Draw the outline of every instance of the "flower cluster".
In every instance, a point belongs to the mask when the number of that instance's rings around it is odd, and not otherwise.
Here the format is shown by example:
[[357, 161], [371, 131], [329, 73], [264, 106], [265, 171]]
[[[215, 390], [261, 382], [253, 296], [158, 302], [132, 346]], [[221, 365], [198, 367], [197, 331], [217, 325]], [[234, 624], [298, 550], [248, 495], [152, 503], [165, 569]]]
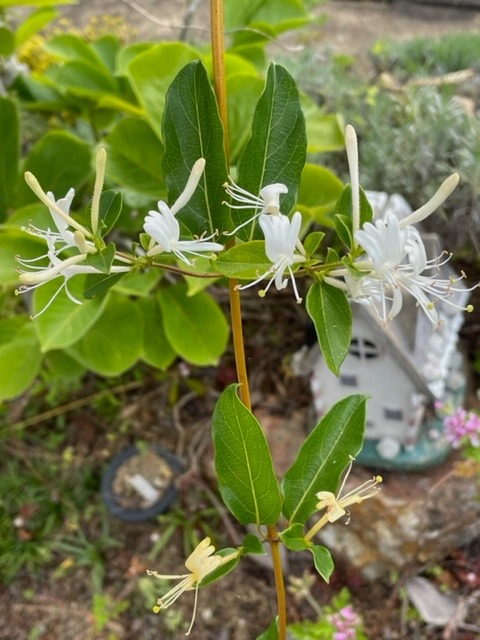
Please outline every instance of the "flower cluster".
[[333, 640], [355, 640], [357, 636], [356, 629], [361, 624], [361, 620], [359, 616], [355, 611], [351, 605], [348, 605], [339, 610], [337, 613], [329, 615], [327, 618], [330, 623], [335, 627], [335, 631], [333, 635]]
[[[234, 235], [242, 228], [251, 223], [258, 218], [260, 227], [265, 239], [265, 254], [273, 266], [250, 283], [237, 287], [241, 290], [254, 286], [266, 278], [271, 277], [265, 289], [259, 291], [259, 296], [264, 298], [273, 282], [277, 290], [281, 290], [287, 287], [290, 277], [297, 303], [301, 303], [302, 299], [299, 295], [292, 266], [306, 261], [305, 251], [299, 239], [302, 217], [300, 212], [295, 212], [291, 218], [281, 213], [280, 208], [280, 195], [288, 193], [286, 185], [279, 183], [268, 185], [262, 188], [258, 197], [251, 194], [233, 182], [225, 185], [226, 192], [232, 199], [234, 203], [226, 203], [233, 209], [248, 209], [255, 208], [257, 211], [254, 216], [243, 222], [233, 231], [228, 235]], [[286, 271], [288, 276], [284, 277]]]
[[454, 414], [445, 418], [444, 423], [445, 435], [454, 448], [459, 448], [464, 443], [469, 441], [472, 446], [476, 447], [480, 446], [480, 416], [472, 412], [459, 407]]
[[454, 174], [445, 180], [431, 200], [402, 220], [398, 220], [395, 215], [389, 213], [384, 220], [378, 220], [374, 223], [367, 222], [359, 230], [359, 194], [357, 141], [353, 128], [349, 126], [346, 132], [346, 138], [352, 188], [352, 226], [356, 243], [366, 253], [353, 264], [358, 273], [353, 274], [344, 268], [334, 270], [324, 279], [330, 284], [343, 289], [353, 301], [369, 306], [383, 323], [390, 322], [402, 309], [404, 293], [414, 297], [434, 326], [439, 324], [439, 316], [435, 305], [440, 301], [462, 310], [471, 311], [473, 306], [458, 307], [454, 295], [465, 290], [454, 287], [458, 279], [452, 277], [440, 278], [441, 267], [451, 258], [442, 255], [432, 260], [427, 260], [425, 246], [417, 229], [411, 225], [420, 222], [433, 213], [448, 197], [457, 186], [459, 179], [458, 174]]
[[[57, 278], [63, 279], [58, 288], [47, 303], [32, 319], [44, 313], [63, 290], [71, 301], [77, 304], [83, 304], [69, 291], [68, 282], [73, 276], [84, 274], [101, 274], [100, 270], [87, 263], [89, 255], [99, 251], [93, 241], [98, 225], [99, 204], [103, 181], [106, 157], [104, 149], [100, 149], [97, 155], [97, 175], [93, 197], [91, 217], [92, 232], [71, 217], [70, 210], [75, 193], [74, 188], [70, 189], [64, 197], [57, 200], [52, 192], [45, 193], [35, 176], [28, 171], [25, 175], [25, 180], [40, 201], [48, 207], [53, 223], [53, 228], [41, 229], [31, 225], [23, 229], [27, 232], [43, 239], [47, 245], [46, 253], [36, 258], [28, 260], [17, 257], [17, 261], [20, 265], [19, 274], [20, 285], [15, 294], [27, 293]], [[130, 266], [120, 265], [113, 265], [110, 273], [122, 273], [130, 270]], [[69, 254], [65, 257], [60, 257], [65, 250]]]

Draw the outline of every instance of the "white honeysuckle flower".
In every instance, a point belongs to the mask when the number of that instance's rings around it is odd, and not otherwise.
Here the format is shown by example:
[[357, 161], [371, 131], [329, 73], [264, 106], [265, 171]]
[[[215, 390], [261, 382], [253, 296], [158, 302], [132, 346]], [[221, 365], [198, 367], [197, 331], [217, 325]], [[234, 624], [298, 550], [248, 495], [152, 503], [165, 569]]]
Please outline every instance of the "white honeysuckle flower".
[[[46, 253], [50, 263], [46, 267], [37, 266], [33, 266], [26, 261], [19, 258], [16, 259], [21, 265], [31, 270], [29, 271], [20, 271], [19, 279], [21, 286], [15, 291], [16, 295], [25, 293], [37, 288], [57, 278], [62, 277], [63, 281], [45, 306], [38, 313], [31, 317], [32, 320], [44, 313], [49, 307], [62, 290], [64, 290], [69, 299], [76, 304], [81, 304], [83, 303], [72, 295], [68, 287], [68, 282], [73, 276], [84, 274], [97, 274], [102, 272], [90, 265], [82, 264], [87, 258], [88, 254], [80, 254], [61, 260], [52, 248]], [[129, 271], [131, 267], [116, 266], [111, 267], [110, 273], [120, 273]]]
[[350, 175], [350, 181], [352, 193], [352, 228], [354, 233], [359, 229], [360, 223], [360, 192], [359, 173], [358, 150], [358, 145], [357, 136], [355, 130], [351, 125], [347, 125], [345, 132], [345, 142]]
[[427, 203], [404, 218], [399, 223], [400, 228], [404, 228], [407, 226], [421, 222], [429, 216], [442, 205], [444, 201], [448, 198], [458, 185], [460, 178], [458, 173], [454, 173], [445, 180], [431, 199]]
[[165, 201], [158, 201], [157, 205], [160, 212], [164, 213], [168, 212], [174, 216], [187, 204], [193, 195], [198, 185], [204, 170], [206, 162], [204, 158], [199, 158], [193, 166], [184, 189], [175, 202], [170, 207]]
[[206, 162], [204, 158], [200, 158], [194, 164], [190, 173], [186, 186], [175, 202], [170, 208], [170, 212], [174, 215], [182, 208], [186, 205], [193, 195], [203, 174]]
[[153, 241], [150, 246], [147, 255], [152, 257], [161, 253], [173, 253], [180, 259], [191, 266], [192, 264], [184, 254], [188, 253], [199, 256], [203, 253], [208, 252], [218, 252], [223, 250], [223, 245], [215, 242], [209, 242], [213, 235], [205, 238], [201, 238], [194, 240], [180, 240], [180, 226], [178, 221], [167, 205], [162, 202], [158, 202], [160, 211], [149, 210], [144, 222], [144, 230], [150, 237]]
[[[307, 257], [295, 253], [295, 249], [301, 246], [298, 237], [302, 221], [301, 212], [295, 212], [291, 220], [283, 214], [277, 215], [262, 214], [258, 220], [265, 237], [265, 252], [268, 258], [273, 265], [267, 272], [252, 282], [238, 287], [242, 290], [255, 285], [271, 275], [270, 280], [264, 290], [259, 291], [259, 296], [264, 297], [274, 281], [277, 290], [284, 289], [287, 285], [290, 276], [297, 304], [302, 301], [298, 293], [292, 266], [305, 261]], [[283, 278], [287, 269], [289, 277]]]
[[[366, 286], [372, 287], [374, 279], [378, 281], [379, 287], [372, 296], [372, 304], [379, 300], [382, 307], [378, 314], [385, 323], [398, 314], [402, 306], [402, 293], [407, 292], [415, 298], [433, 324], [438, 324], [438, 315], [434, 305], [439, 299], [457, 308], [457, 304], [448, 298], [458, 290], [454, 286], [457, 281], [453, 278], [444, 279], [437, 277], [441, 266], [447, 262], [450, 256], [444, 259], [440, 256], [431, 260], [427, 260], [425, 246], [419, 233], [413, 226], [402, 226], [394, 214], [388, 214], [385, 220], [377, 220], [374, 224], [366, 223], [362, 229], [356, 232], [355, 239], [365, 251], [369, 260], [361, 259], [356, 266], [362, 269], [371, 269]], [[472, 307], [468, 305], [464, 310], [471, 311]], [[392, 303], [387, 311], [387, 302]], [[353, 283], [346, 281], [347, 287]]]
[[201, 541], [190, 555], [185, 562], [186, 567], [190, 573], [181, 575], [166, 575], [160, 574], [155, 571], [147, 570], [147, 574], [162, 580], [177, 579], [181, 581], [165, 595], [157, 600], [157, 605], [152, 609], [156, 613], [170, 606], [186, 591], [195, 590], [195, 597], [193, 613], [189, 628], [185, 635], [189, 635], [193, 626], [196, 614], [198, 598], [198, 591], [199, 585], [204, 578], [221, 566], [232, 560], [238, 556], [238, 550], [226, 556], [214, 555], [215, 551], [215, 547], [210, 544], [211, 538], [207, 537]]
[[[49, 211], [56, 229], [52, 230], [49, 226], [45, 231], [31, 224], [26, 227], [22, 227], [22, 230], [46, 240], [48, 247], [48, 251], [54, 250], [56, 255], [69, 248], [77, 248], [82, 253], [91, 253], [96, 251], [92, 242], [86, 240], [84, 234], [78, 229], [73, 230], [69, 228], [69, 221], [72, 220], [69, 213], [75, 193], [74, 189], [70, 188], [65, 196], [56, 200], [53, 192], [47, 192], [46, 197], [47, 198]], [[35, 262], [44, 259], [47, 255], [47, 253], [31, 260], [30, 262]], [[60, 215], [59, 211], [63, 212], [63, 216]]]
[[320, 511], [326, 509], [325, 513], [320, 519], [308, 532], [305, 536], [305, 540], [310, 540], [325, 524], [334, 522], [347, 514], [347, 508], [351, 505], [356, 504], [375, 496], [380, 490], [379, 484], [383, 482], [382, 476], [378, 475], [369, 480], [342, 496], [343, 491], [347, 480], [353, 465], [354, 459], [352, 457], [336, 497], [333, 492], [327, 491], [320, 491], [315, 494], [319, 501], [316, 505], [316, 509]]
[[236, 204], [225, 202], [223, 203], [232, 209], [256, 209], [257, 211], [253, 216], [239, 225], [232, 231], [224, 234], [229, 236], [234, 235], [242, 228], [246, 226], [263, 214], [276, 215], [280, 215], [280, 196], [288, 193], [288, 189], [286, 185], [282, 183], [276, 183], [267, 185], [260, 190], [259, 196], [255, 196], [235, 183], [231, 179], [231, 184], [225, 183], [224, 187], [227, 193]]
[[69, 215], [69, 211], [73, 198], [74, 192], [71, 194], [72, 189], [70, 189], [66, 196], [58, 202], [62, 204], [57, 204], [51, 191], [48, 194], [44, 192], [37, 179], [32, 173], [27, 171], [25, 174], [25, 181], [41, 202], [47, 206], [53, 217], [59, 233], [61, 234], [60, 228], [57, 222], [58, 218], [62, 219], [69, 226], [82, 234], [86, 238], [93, 238], [92, 233]]

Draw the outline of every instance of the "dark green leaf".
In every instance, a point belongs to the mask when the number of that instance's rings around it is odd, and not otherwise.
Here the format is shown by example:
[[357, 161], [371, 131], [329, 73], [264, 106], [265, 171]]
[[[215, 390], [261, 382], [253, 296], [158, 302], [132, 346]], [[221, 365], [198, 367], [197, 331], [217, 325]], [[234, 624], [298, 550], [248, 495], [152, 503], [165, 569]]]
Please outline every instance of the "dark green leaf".
[[277, 521], [281, 510], [281, 498], [267, 442], [261, 426], [253, 415], [243, 404], [237, 396], [237, 385], [231, 385], [221, 395], [215, 408], [212, 423], [212, 433], [215, 450], [215, 464], [219, 486], [224, 503], [241, 524], [271, 525]]
[[[306, 156], [306, 141], [305, 120], [301, 109], [298, 90], [293, 79], [285, 68], [272, 62], [268, 70], [265, 88], [256, 106], [252, 124], [252, 134], [241, 155], [238, 164], [238, 184], [256, 197], [262, 187], [275, 183], [284, 183], [290, 191], [280, 199], [282, 213], [288, 214], [293, 207], [296, 200], [302, 171]], [[232, 217], [236, 227], [256, 213], [255, 209], [243, 209], [239, 211], [233, 210]], [[238, 235], [245, 240], [260, 236], [260, 231], [254, 221], [251, 227], [240, 230]]]
[[265, 549], [262, 543], [256, 535], [250, 534], [246, 534], [242, 544], [242, 555], [249, 554], [265, 555], [266, 553]]
[[352, 218], [341, 214], [335, 214], [334, 219], [335, 227], [338, 235], [340, 239], [350, 251], [353, 247], [352, 222]]
[[[336, 213], [341, 214], [347, 217], [351, 220], [352, 218], [352, 194], [351, 185], [347, 183], [336, 205], [335, 209]], [[360, 228], [367, 222], [371, 222], [373, 215], [373, 210], [363, 189], [360, 186]]]
[[86, 300], [97, 298], [103, 295], [116, 284], [117, 284], [120, 279], [125, 276], [125, 273], [116, 273], [107, 275], [99, 274], [88, 274], [85, 281], [85, 288], [83, 294]]
[[[167, 93], [163, 123], [163, 135], [165, 146], [163, 165], [165, 180], [169, 194], [169, 202], [173, 203], [184, 189], [194, 163], [200, 158], [204, 158], [206, 162], [204, 173], [194, 194], [185, 207], [179, 212], [178, 217], [191, 234], [199, 236], [206, 232], [210, 234], [231, 229], [229, 212], [226, 206], [222, 204], [225, 198], [223, 185], [227, 180], [227, 170], [224, 146], [224, 134], [215, 97], [204, 66], [201, 61], [195, 61], [184, 67], [175, 78]], [[217, 239], [221, 242], [227, 240], [221, 236]]]
[[299, 523], [304, 524], [313, 512], [318, 501], [316, 493], [320, 491], [329, 491], [335, 493], [342, 473], [344, 469], [361, 448], [363, 442], [366, 396], [354, 395], [343, 399], [335, 404], [314, 428], [302, 446], [295, 462], [285, 475], [282, 485], [284, 496], [283, 513], [290, 523]]
[[322, 353], [329, 368], [335, 375], [339, 374], [340, 367], [346, 356], [350, 346], [352, 321], [351, 308], [344, 291], [323, 282], [315, 282], [307, 293], [306, 308], [308, 313], [314, 323]]
[[144, 109], [147, 120], [160, 139], [162, 135], [161, 127], [167, 89], [180, 69], [193, 60], [197, 60], [201, 55], [199, 51], [183, 43], [177, 42], [170, 42], [152, 46], [132, 58], [127, 70], [127, 75], [139, 102]]
[[115, 255], [116, 251], [116, 247], [114, 243], [109, 243], [102, 251], [88, 255], [87, 259], [85, 260], [85, 264], [92, 266], [102, 273], [105, 274], [109, 274]]
[[14, 205], [15, 191], [18, 172], [19, 150], [19, 121], [17, 108], [15, 102], [9, 98], [0, 97], [0, 138], [1, 142], [0, 165], [0, 221], [4, 220], [7, 215], [8, 209]]
[[14, 52], [15, 48], [15, 35], [13, 31], [9, 28], [5, 26], [0, 26], [0, 56], [8, 57]]
[[107, 190], [102, 192], [100, 199], [99, 214], [99, 218], [102, 224], [102, 236], [103, 236], [110, 232], [114, 226], [122, 210], [123, 200], [122, 194], [113, 190]]

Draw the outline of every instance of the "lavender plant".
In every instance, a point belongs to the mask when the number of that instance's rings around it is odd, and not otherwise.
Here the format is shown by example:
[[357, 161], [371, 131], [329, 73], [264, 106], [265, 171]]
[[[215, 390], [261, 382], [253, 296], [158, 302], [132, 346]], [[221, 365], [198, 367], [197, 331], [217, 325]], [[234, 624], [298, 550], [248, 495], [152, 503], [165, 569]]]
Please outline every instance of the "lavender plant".
[[[50, 212], [51, 219], [45, 228], [30, 226], [25, 229], [46, 247], [41, 255], [20, 258], [20, 294], [33, 293], [33, 319], [56, 313], [57, 301], [64, 291], [67, 304], [81, 306], [85, 320], [97, 312], [99, 299], [115, 300], [115, 289], [128, 274], [168, 273], [174, 278], [216, 279], [220, 285], [228, 280], [231, 308], [231, 327], [239, 381], [221, 393], [211, 421], [219, 490], [226, 507], [241, 525], [255, 525], [257, 534], [247, 534], [240, 548], [216, 550], [208, 537], [200, 541], [185, 563], [187, 573], [173, 576], [151, 571], [155, 578], [180, 580], [154, 605], [156, 613], [173, 605], [184, 592], [194, 591], [195, 600], [188, 635], [194, 623], [200, 589], [234, 569], [246, 554], [262, 553], [264, 540], [271, 546], [279, 614], [261, 638], [285, 640], [287, 623], [284, 582], [279, 548], [281, 544], [293, 552], [311, 552], [316, 571], [328, 582], [334, 566], [329, 550], [314, 541], [319, 529], [344, 517], [349, 507], [375, 496], [382, 480], [380, 476], [344, 493], [349, 471], [363, 442], [366, 396], [354, 395], [339, 401], [315, 426], [301, 448], [294, 463], [279, 483], [263, 429], [252, 412], [242, 335], [241, 290], [265, 284], [258, 292], [262, 299], [274, 285], [279, 291], [290, 287], [298, 304], [306, 290], [306, 309], [315, 326], [323, 355], [331, 370], [337, 374], [349, 348], [351, 335], [351, 301], [365, 305], [377, 321], [385, 323], [401, 312], [403, 296], [413, 296], [434, 325], [442, 321], [435, 307], [439, 300], [456, 305], [456, 281], [439, 279], [437, 273], [446, 256], [427, 261], [424, 243], [414, 225], [434, 213], [458, 184], [458, 174], [448, 177], [430, 201], [400, 222], [394, 217], [372, 223], [372, 210], [359, 183], [357, 138], [350, 125], [344, 134], [351, 177], [336, 206], [335, 230], [344, 248], [343, 254], [322, 245], [323, 233], [316, 231], [302, 236], [302, 215], [295, 207], [307, 146], [305, 121], [296, 84], [285, 68], [272, 62], [252, 119], [251, 135], [237, 159], [235, 178], [228, 159], [227, 118], [221, 0], [211, 0], [214, 89], [204, 65], [198, 60], [186, 63], [167, 90], [161, 133], [165, 148], [163, 167], [169, 197], [147, 213], [140, 238], [126, 250], [110, 239], [121, 210], [121, 195], [103, 188], [106, 154], [101, 146], [97, 153], [95, 186], [88, 217], [80, 221], [70, 211], [74, 193], [52, 194], [29, 172], [25, 181]], [[112, 336], [113, 344], [122, 349], [121, 336]], [[115, 327], [115, 304], [110, 319]], [[167, 287], [159, 295], [169, 296]]]

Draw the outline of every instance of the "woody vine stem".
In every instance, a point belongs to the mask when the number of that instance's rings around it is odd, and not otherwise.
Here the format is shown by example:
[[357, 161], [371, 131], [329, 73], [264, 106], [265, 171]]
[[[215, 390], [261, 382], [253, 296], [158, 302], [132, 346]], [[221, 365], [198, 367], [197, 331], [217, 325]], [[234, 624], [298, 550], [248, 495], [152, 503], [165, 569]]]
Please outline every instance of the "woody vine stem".
[[[214, 87], [221, 119], [223, 124], [225, 135], [225, 151], [228, 165], [229, 150], [227, 98], [225, 74], [224, 19], [224, 13], [223, 0], [210, 0], [211, 43], [212, 49]], [[237, 377], [240, 384], [240, 397], [245, 406], [251, 411], [251, 403], [246, 365], [241, 312], [240, 293], [237, 288], [238, 281], [229, 279], [229, 291], [232, 331]], [[286, 640], [286, 604], [284, 580], [279, 545], [278, 533], [274, 524], [267, 527], [267, 539], [271, 547], [277, 596], [278, 616], [278, 630], [279, 640]]]

